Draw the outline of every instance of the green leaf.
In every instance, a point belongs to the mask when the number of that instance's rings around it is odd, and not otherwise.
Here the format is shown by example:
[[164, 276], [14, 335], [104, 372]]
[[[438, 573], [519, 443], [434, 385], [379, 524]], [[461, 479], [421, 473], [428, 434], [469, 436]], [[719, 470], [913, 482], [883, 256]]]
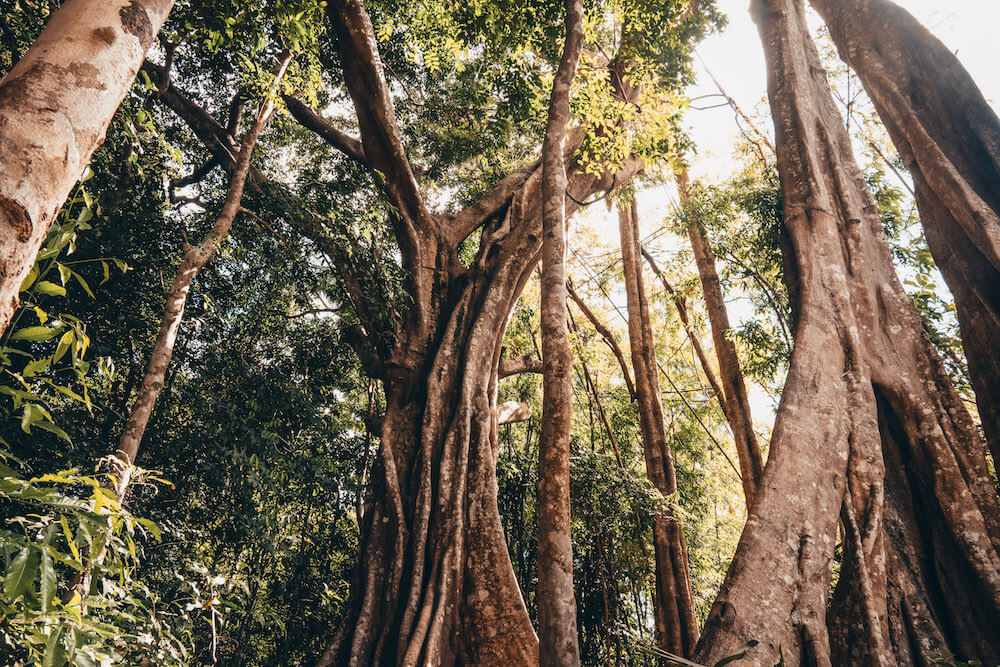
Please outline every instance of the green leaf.
[[22, 377], [29, 378], [34, 376], [48, 368], [50, 364], [50, 358], [47, 357], [39, 359], [34, 359], [27, 364], [21, 373]]
[[64, 630], [64, 626], [60, 625], [49, 637], [42, 663], [42, 667], [63, 667], [66, 663], [65, 651], [62, 645], [61, 638]]
[[14, 559], [6, 573], [3, 585], [4, 594], [9, 601], [14, 601], [18, 598], [31, 586], [37, 571], [39, 559], [39, 551], [29, 546], [23, 548]]
[[49, 281], [39, 281], [35, 287], [36, 290], [41, 293], [52, 296], [62, 296], [66, 294], [66, 290], [64, 286], [57, 285]]
[[64, 514], [60, 514], [59, 520], [62, 528], [64, 537], [75, 559], [79, 561], [80, 559], [80, 554], [76, 544], [76, 542], [66, 517]]
[[51, 610], [56, 588], [56, 575], [51, 556], [46, 549], [41, 555], [41, 594], [42, 612], [47, 614]]
[[20, 285], [19, 292], [24, 292], [28, 290], [38, 275], [38, 265], [34, 264], [27, 275]]
[[52, 361], [53, 364], [60, 360], [70, 348], [75, 339], [75, 333], [71, 330], [63, 334], [57, 346], [55, 353], [53, 354]]
[[750, 640], [740, 647], [739, 652], [724, 658], [715, 663], [713, 667], [722, 667], [745, 657], [749, 649], [757, 646], [759, 642], [755, 640]]
[[42, 407], [35, 403], [25, 403], [21, 420], [21, 427], [24, 432], [30, 434], [32, 426], [38, 424], [44, 420], [51, 421], [51, 415]]
[[77, 281], [91, 298], [95, 298], [94, 294], [86, 280], [82, 277], [79, 273], [73, 272], [73, 275]]
[[41, 326], [24, 327], [16, 331], [10, 336], [10, 340], [24, 340], [36, 342], [45, 341], [49, 340], [57, 334], [59, 330]]
[[51, 422], [43, 421], [37, 423], [34, 425], [59, 437], [69, 443], [72, 443], [71, 439], [65, 431]]

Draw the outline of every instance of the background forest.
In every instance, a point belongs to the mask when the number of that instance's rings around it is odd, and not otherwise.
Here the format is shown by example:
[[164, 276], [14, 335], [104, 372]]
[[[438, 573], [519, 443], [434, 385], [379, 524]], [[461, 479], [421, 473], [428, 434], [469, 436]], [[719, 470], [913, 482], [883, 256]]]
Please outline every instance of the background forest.
[[[176, 2], [84, 174], [57, 215], [28, 276], [0, 352], [0, 537], [0, 664], [131, 664], [314, 665], [349, 616], [349, 593], [377, 473], [393, 336], [415, 307], [397, 225], [406, 201], [351, 142], [359, 126], [326, 0], [269, 0], [235, 5], [212, 0]], [[682, 527], [696, 623], [704, 624], [735, 553], [750, 500], [745, 441], [766, 456], [800, 315], [789, 296], [782, 194], [767, 103], [741, 109], [723, 90], [688, 100], [694, 48], [703, 37], [725, 29], [726, 19], [709, 1], [586, 2], [586, 41], [571, 96], [572, 125], [588, 128], [577, 153], [584, 174], [613, 174], [640, 155], [645, 165], [628, 183], [600, 181], [578, 201], [568, 231], [569, 329], [573, 358], [570, 486], [573, 572], [581, 663], [662, 665], [654, 523], [667, 514]], [[401, 140], [431, 216], [459, 215], [507, 176], [536, 164], [564, 30], [561, 2], [367, 2]], [[926, 245], [909, 175], [856, 76], [840, 61], [827, 30], [813, 32], [904, 287], [968, 412], [977, 415], [952, 299]], [[532, 621], [538, 615], [538, 462], [542, 419], [540, 273], [530, 271], [502, 339], [502, 362], [497, 383], [496, 500], [514, 575]], [[167, 366], [122, 498], [115, 494], [118, 450], [157, 342], [177, 269], [204, 236], [213, 251], [190, 285]], [[665, 493], [647, 475], [641, 408], [629, 272], [639, 269], [664, 433], [676, 475], [675, 492]], [[729, 172], [710, 182], [687, 181], [686, 164], [699, 149], [685, 133], [686, 117], [725, 104], [740, 128]], [[46, 0], [0, 2], [0, 76], [17, 64], [62, 3]], [[249, 175], [230, 228], [212, 238], [244, 151]], [[462, 238], [455, 256], [471, 271], [485, 261], [488, 232]], [[628, 85], [613, 82], [607, 65], [621, 51], [631, 58]], [[630, 227], [643, 256], [624, 259], [617, 226]], [[276, 109], [254, 144], [240, 143], [270, 101]], [[833, 568], [835, 586], [844, 546], [838, 543]], [[624, 103], [613, 86], [640, 91]], [[647, 38], [629, 42], [623, 24]]]

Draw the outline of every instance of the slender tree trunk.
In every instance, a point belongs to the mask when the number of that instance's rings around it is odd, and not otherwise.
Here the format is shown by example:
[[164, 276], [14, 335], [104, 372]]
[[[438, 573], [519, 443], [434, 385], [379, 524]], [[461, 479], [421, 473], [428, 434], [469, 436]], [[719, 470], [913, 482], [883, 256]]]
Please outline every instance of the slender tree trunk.
[[30, 269], [56, 215], [95, 150], [103, 142], [106, 129], [133, 80], [154, 37], [173, 5], [172, 0], [69, 0], [53, 14], [36, 42], [0, 81], [0, 334], [6, 329], [19, 302], [19, 288]]
[[[619, 223], [628, 309], [629, 337], [647, 476], [657, 490], [666, 498], [676, 495], [677, 485], [671, 451], [664, 424], [653, 335], [643, 281], [636, 206], [634, 200], [628, 205], [619, 205]], [[656, 572], [654, 606], [658, 643], [662, 649], [676, 655], [689, 656], [698, 640], [698, 629], [691, 588], [684, 533], [672, 510], [668, 508], [654, 516], [653, 535]]]
[[[688, 227], [688, 234], [700, 277], [725, 395], [726, 412], [735, 440], [747, 505], [749, 509], [763, 475], [763, 460], [754, 430], [745, 382], [732, 336], [732, 331], [711, 244], [698, 220], [692, 220]], [[676, 178], [681, 204], [689, 202], [689, 183], [687, 171], [680, 171]]]
[[[801, 0], [756, 0], [752, 5], [768, 62], [768, 85], [792, 256], [789, 262], [798, 279], [799, 316], [791, 365], [775, 423], [764, 479], [725, 582], [714, 605], [696, 655], [703, 662], [725, 657], [750, 638], [762, 642], [748, 657], [750, 664], [773, 665], [781, 652], [786, 664], [924, 664], [945, 652], [996, 662], [1000, 647], [1000, 509], [977, 430], [952, 385], [894, 271], [875, 203], [863, 180], [809, 33]], [[843, 560], [837, 586], [827, 606], [837, 527], [844, 522]]]
[[131, 478], [131, 468], [136, 458], [143, 435], [163, 386], [182, 319], [189, 290], [196, 276], [212, 257], [225, 238], [240, 208], [245, 184], [250, 170], [252, 153], [259, 136], [274, 110], [274, 94], [291, 57], [286, 54], [281, 58], [269, 98], [263, 102], [253, 125], [242, 139], [227, 194], [220, 212], [211, 230], [198, 245], [192, 246], [185, 243], [184, 254], [168, 294], [159, 332], [130, 415], [120, 439], [116, 454], [122, 465], [115, 488], [118, 498], [123, 498]]
[[553, 84], [542, 150], [541, 189], [542, 224], [541, 321], [541, 345], [544, 368], [541, 436], [539, 446], [538, 505], [538, 596], [539, 656], [542, 667], [580, 665], [573, 575], [573, 554], [571, 537], [570, 462], [570, 435], [572, 404], [572, 373], [573, 361], [568, 332], [566, 294], [566, 237], [565, 220], [567, 174], [564, 159], [564, 145], [570, 114], [570, 94], [584, 40], [582, 0], [566, 0], [565, 43]]
[[1000, 324], [1000, 120], [953, 52], [936, 38], [907, 11], [888, 0], [810, 0], [825, 21], [841, 55], [860, 78], [913, 179], [915, 195], [930, 250], [955, 299], [964, 348], [982, 422], [995, 462], [1000, 459]]

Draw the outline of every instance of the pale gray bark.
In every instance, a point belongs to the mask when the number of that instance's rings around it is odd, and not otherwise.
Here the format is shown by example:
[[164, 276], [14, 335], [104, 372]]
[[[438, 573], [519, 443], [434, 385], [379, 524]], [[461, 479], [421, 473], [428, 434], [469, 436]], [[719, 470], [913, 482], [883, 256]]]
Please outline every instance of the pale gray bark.
[[[996, 661], [995, 632], [1000, 616], [1000, 508], [979, 437], [894, 270], [874, 199], [865, 185], [809, 32], [802, 0], [755, 0], [753, 8], [768, 62], [768, 91], [776, 133], [776, 151], [784, 198], [784, 223], [790, 239], [788, 266], [798, 280], [798, 317], [792, 361], [772, 433], [770, 454], [760, 489], [728, 574], [708, 620], [696, 656], [702, 662], [719, 660], [752, 638], [761, 643], [748, 654], [747, 664], [773, 666], [781, 653], [786, 665], [893, 664], [927, 663], [933, 657], [975, 646], [988, 661]], [[828, 594], [839, 523], [845, 526], [840, 579], [832, 597]]]
[[53, 14], [39, 38], [0, 82], [0, 333], [6, 329], [19, 302], [18, 289], [29, 271], [52, 222], [98, 146], [102, 143], [108, 126], [134, 78], [153, 39], [174, 3], [170, 0], [69, 0]]

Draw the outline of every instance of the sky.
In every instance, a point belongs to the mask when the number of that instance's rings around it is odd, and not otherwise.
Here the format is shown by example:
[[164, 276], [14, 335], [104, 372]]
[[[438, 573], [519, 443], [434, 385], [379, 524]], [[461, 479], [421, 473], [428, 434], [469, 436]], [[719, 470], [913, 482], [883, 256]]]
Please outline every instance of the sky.
[[[729, 17], [729, 24], [723, 31], [708, 38], [696, 49], [701, 60], [696, 59], [697, 84], [687, 90], [690, 98], [718, 92], [706, 71], [705, 66], [746, 112], [758, 110], [766, 94], [764, 55], [756, 28], [749, 15], [749, 0], [716, 0], [718, 7]], [[1000, 98], [1000, 69], [997, 64], [1000, 53], [996, 27], [1000, 22], [1000, 2], [992, 0], [896, 0], [956, 53], [996, 109]], [[734, 124], [732, 111], [726, 107], [701, 111], [689, 110], [687, 122], [698, 153], [692, 159], [691, 172], [694, 177], [717, 181], [732, 170], [731, 150], [738, 131]]]

